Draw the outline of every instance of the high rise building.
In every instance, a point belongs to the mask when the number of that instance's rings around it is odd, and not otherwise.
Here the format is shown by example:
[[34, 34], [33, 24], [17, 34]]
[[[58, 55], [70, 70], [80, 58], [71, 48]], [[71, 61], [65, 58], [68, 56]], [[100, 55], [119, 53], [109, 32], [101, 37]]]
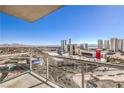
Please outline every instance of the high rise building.
[[88, 44], [86, 42], [84, 45], [84, 49], [88, 49]]
[[123, 52], [124, 52], [124, 39], [119, 39], [118, 44], [118, 50], [119, 50]]
[[110, 41], [110, 50], [114, 51], [115, 52], [119, 51], [118, 50], [118, 38], [111, 38]]
[[98, 49], [103, 49], [103, 40], [98, 40]]
[[69, 44], [71, 44], [71, 38], [69, 38]]
[[61, 40], [61, 51], [65, 50], [64, 49], [64, 40]]
[[80, 49], [84, 49], [84, 44], [80, 44]]
[[123, 39], [119, 39], [118, 42], [118, 50], [123, 51], [123, 44], [124, 46], [123, 42], [124, 43]]
[[119, 50], [124, 52], [124, 39], [112, 38], [111, 37], [110, 41], [108, 40], [104, 40], [104, 48], [103, 45], [103, 40], [98, 40], [98, 49], [104, 49], [102, 48], [106, 49], [109, 49], [115, 52], [118, 52]]
[[77, 46], [76, 44], [69, 44], [69, 49], [70, 47], [69, 54], [70, 55], [75, 55], [76, 54], [76, 50]]
[[80, 45], [80, 49], [88, 49], [88, 43], [85, 43]]
[[[71, 39], [69, 39], [69, 41], [68, 45], [66, 40], [61, 40], [61, 51], [65, 53], [67, 53], [67, 52], [71, 55], [75, 55], [76, 53], [77, 45], [75, 44], [71, 44]], [[85, 47], [87, 47], [86, 45]]]
[[67, 41], [65, 40], [61, 40], [61, 49], [64, 53], [65, 52], [66, 44], [67, 46]]
[[124, 38], [122, 41], [122, 50], [124, 53]]
[[105, 40], [104, 43], [104, 49], [109, 49], [109, 40]]
[[64, 47], [64, 52], [66, 52], [67, 54], [68, 50], [68, 45], [67, 43]]
[[67, 40], [64, 40], [64, 45], [66, 45], [67, 44]]

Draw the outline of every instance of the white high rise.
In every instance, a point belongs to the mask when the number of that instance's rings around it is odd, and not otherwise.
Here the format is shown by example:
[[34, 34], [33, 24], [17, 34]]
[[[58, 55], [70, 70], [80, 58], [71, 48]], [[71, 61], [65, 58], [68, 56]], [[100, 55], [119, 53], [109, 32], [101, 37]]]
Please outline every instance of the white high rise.
[[98, 40], [98, 49], [103, 49], [103, 40]]
[[122, 50], [124, 53], [124, 38], [122, 41]]
[[105, 40], [104, 43], [104, 49], [109, 49], [109, 40]]
[[119, 39], [118, 42], [118, 50], [123, 51], [123, 39]]
[[76, 54], [76, 50], [77, 46], [76, 44], [69, 44], [69, 49], [70, 47], [69, 54], [70, 55], [75, 55]]
[[114, 51], [115, 52], [119, 51], [118, 50], [118, 38], [111, 38], [110, 41], [110, 50]]
[[88, 49], [88, 43], [85, 43], [84, 45], [84, 49]]
[[85, 44], [81, 44], [80, 47], [82, 49], [88, 49], [88, 43], [83, 43]]

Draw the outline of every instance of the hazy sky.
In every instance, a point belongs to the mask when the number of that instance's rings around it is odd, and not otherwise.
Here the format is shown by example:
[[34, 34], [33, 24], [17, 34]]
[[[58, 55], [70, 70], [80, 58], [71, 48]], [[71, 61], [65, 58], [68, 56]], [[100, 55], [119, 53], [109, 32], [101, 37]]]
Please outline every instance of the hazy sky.
[[5, 13], [0, 13], [0, 43], [17, 43], [39, 45], [45, 45], [60, 44], [60, 40], [65, 39], [72, 38], [72, 42], [77, 43], [81, 43], [85, 42], [90, 43], [96, 43], [98, 39], [108, 39], [112, 37], [115, 37], [124, 38], [124, 6], [64, 6], [64, 7], [58, 10], [39, 20], [32, 23], [30, 23], [21, 19], [17, 18], [13, 16], [6, 15]]

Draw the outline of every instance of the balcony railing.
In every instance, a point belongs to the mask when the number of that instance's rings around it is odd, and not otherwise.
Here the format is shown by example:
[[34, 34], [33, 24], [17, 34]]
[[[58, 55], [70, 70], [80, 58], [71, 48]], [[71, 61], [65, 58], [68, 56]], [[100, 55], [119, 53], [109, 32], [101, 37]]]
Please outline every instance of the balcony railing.
[[[107, 81], [111, 83], [109, 87], [124, 87], [123, 84], [123, 79], [122, 81], [114, 80], [117, 79], [113, 76], [116, 76], [113, 72], [110, 74], [114, 74], [114, 75], [103, 76], [103, 72], [101, 75], [97, 74], [99, 75], [92, 74], [94, 73], [93, 71], [99, 67], [104, 67], [104, 69], [102, 69], [102, 72], [109, 71], [107, 70], [112, 68], [121, 69], [119, 70], [124, 71], [124, 65], [114, 64], [110, 63], [106, 63], [93, 61], [85, 60], [70, 58], [60, 56], [42, 55], [41, 58], [44, 59], [44, 63], [40, 66], [38, 65], [33, 67], [32, 70], [38, 74], [39, 74], [48, 80], [49, 80], [55, 83], [56, 84], [60, 85], [64, 87], [73, 88], [96, 87], [101, 87], [96, 84], [101, 82], [104, 83], [100, 86], [106, 87], [107, 86], [110, 84], [107, 85]], [[102, 77], [106, 77], [106, 79], [102, 79]], [[104, 84], [106, 81], [106, 86], [103, 86]], [[114, 77], [113, 78], [113, 79], [110, 78]], [[93, 83], [96, 82], [98, 83]]]
[[[22, 63], [12, 63], [15, 65], [21, 66], [23, 67], [24, 69], [24, 65], [27, 66], [27, 69], [33, 72], [34, 72], [44, 78], [45, 78], [46, 82], [49, 81], [61, 87], [72, 88], [80, 88], [103, 87], [124, 87], [124, 65], [108, 63], [104, 62], [93, 61], [91, 60], [82, 59], [68, 58], [70, 57], [55, 56], [44, 54], [40, 55], [39, 61], [40, 60], [44, 61], [43, 62], [39, 64], [32, 64], [32, 58], [33, 58], [31, 53], [28, 53], [29, 60], [27, 60], [28, 62], [26, 63], [22, 66], [22, 65]], [[14, 70], [6, 68], [7, 69], [0, 69], [1, 73], [6, 73], [14, 71], [16, 71], [16, 69]], [[0, 58], [6, 57], [17, 56], [17, 55], [21, 56], [22, 55], [27, 55], [25, 54], [14, 54], [10, 55], [4, 55]], [[13, 77], [7, 78], [8, 73], [3, 75], [7, 79], [2, 79], [1, 82], [2, 82], [5, 80], [12, 78]], [[22, 72], [24, 71], [19, 70]], [[26, 71], [25, 69], [24, 72]], [[0, 68], [2, 68], [1, 66]]]

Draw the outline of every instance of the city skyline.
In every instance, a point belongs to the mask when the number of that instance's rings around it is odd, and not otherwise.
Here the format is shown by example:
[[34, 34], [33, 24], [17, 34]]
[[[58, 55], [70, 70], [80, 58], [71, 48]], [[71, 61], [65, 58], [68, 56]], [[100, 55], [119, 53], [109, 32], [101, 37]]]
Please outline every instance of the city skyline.
[[3, 13], [0, 13], [1, 23], [2, 24], [1, 27], [0, 31], [1, 35], [0, 43], [2, 44], [7, 43], [15, 43], [33, 45], [56, 45], [60, 44], [60, 41], [64, 39], [72, 38], [72, 42], [75, 43], [82, 43], [97, 44], [97, 40], [100, 39], [104, 39], [106, 40], [112, 38], [112, 37], [123, 38], [123, 32], [124, 28], [123, 23], [124, 25], [124, 18], [123, 20], [124, 13], [121, 11], [124, 11], [124, 6], [65, 6], [60, 9], [41, 19], [35, 22], [31, 23], [29, 23], [25, 21], [15, 17], [7, 15]]

